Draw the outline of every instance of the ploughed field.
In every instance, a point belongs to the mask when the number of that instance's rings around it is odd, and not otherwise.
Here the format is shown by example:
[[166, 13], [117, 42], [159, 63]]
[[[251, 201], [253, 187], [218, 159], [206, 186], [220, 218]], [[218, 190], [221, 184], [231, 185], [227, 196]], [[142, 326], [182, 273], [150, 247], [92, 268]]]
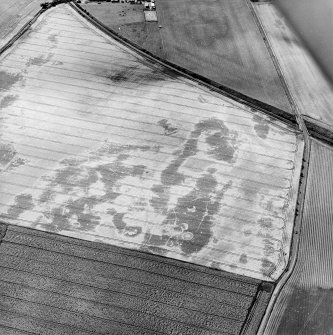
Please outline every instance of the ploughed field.
[[[0, 223], [0, 335], [24, 334], [55, 335], [100, 335], [104, 334], [121, 335], [172, 335], [176, 334], [189, 335], [226, 335], [255, 334], [272, 292], [272, 284], [253, 279], [154, 255], [98, 243], [89, 242], [16, 226], [7, 226]], [[254, 315], [249, 320], [248, 315]]]
[[228, 99], [149, 61], [100, 32], [67, 5], [60, 5], [45, 12], [24, 36], [0, 57], [0, 106], [1, 112], [0, 171], [0, 220], [15, 224], [144, 251], [271, 281], [277, 279], [285, 268], [289, 253], [300, 172], [303, 142], [295, 130], [248, 107]]

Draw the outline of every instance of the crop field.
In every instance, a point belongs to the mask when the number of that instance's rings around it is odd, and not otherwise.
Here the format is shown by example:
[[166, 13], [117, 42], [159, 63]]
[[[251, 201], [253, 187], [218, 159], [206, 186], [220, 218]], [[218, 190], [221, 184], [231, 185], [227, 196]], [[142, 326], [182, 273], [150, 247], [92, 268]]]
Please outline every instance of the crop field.
[[145, 19], [142, 4], [116, 3], [108, 3], [93, 3], [81, 4], [81, 7], [88, 11], [97, 19], [105, 25], [136, 44], [145, 49], [160, 57], [164, 57], [164, 55], [160, 33], [157, 22], [145, 22]]
[[0, 47], [4, 45], [14, 34], [40, 10], [40, 4], [46, 1], [43, 0], [0, 0]]
[[242, 0], [181, 0], [177, 1], [165, 0], [159, 0], [156, 4], [159, 23], [162, 27], [161, 32], [166, 59], [172, 62], [222, 84], [232, 88], [242, 93], [287, 111], [291, 112], [291, 108], [281, 82], [253, 16], [246, 2]]
[[291, 28], [289, 27], [284, 18], [274, 6], [268, 3], [253, 4], [266, 32], [270, 43], [279, 62], [285, 78], [297, 106], [302, 114], [308, 117], [322, 122], [329, 126], [333, 127], [333, 115], [332, 111], [333, 99], [333, 90], [329, 83], [309, 53], [304, 47]]
[[291, 334], [329, 334], [333, 326], [332, 306], [333, 302], [333, 265], [332, 261], [333, 247], [332, 205], [333, 191], [333, 149], [316, 141], [312, 141], [311, 156], [302, 227], [302, 233], [296, 266], [290, 278], [282, 291], [280, 296], [274, 307], [272, 315], [265, 332], [268, 335]]
[[[113, 335], [172, 335], [176, 334], [187, 335], [254, 334], [254, 332], [243, 333], [242, 328], [249, 314], [259, 315], [259, 321], [266, 306], [270, 293], [260, 290], [261, 281], [212, 269], [136, 251], [65, 237], [22, 227], [12, 226], [6, 227], [0, 222], [0, 335], [32, 334], [77, 335], [108, 334]], [[258, 323], [255, 318], [251, 320], [251, 326], [256, 330]], [[266, 289], [271, 284], [265, 283]], [[261, 294], [257, 295], [259, 289]]]
[[31, 30], [0, 57], [0, 107], [2, 116], [0, 150], [0, 219], [6, 222], [71, 236], [159, 254], [169, 257], [270, 281], [276, 280], [284, 270], [289, 253], [303, 150], [303, 141], [294, 129], [224, 97], [147, 60], [100, 32], [66, 4], [47, 10], [32, 26]]

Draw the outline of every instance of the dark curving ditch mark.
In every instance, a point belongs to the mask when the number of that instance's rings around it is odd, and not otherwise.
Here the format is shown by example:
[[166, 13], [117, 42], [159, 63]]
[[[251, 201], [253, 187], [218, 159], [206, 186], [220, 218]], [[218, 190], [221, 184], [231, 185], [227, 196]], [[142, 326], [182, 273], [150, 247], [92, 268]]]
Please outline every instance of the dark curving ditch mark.
[[178, 128], [174, 126], [166, 119], [160, 119], [162, 120], [158, 121], [158, 125], [160, 125], [164, 130], [164, 134], [167, 136], [169, 136], [177, 132]]

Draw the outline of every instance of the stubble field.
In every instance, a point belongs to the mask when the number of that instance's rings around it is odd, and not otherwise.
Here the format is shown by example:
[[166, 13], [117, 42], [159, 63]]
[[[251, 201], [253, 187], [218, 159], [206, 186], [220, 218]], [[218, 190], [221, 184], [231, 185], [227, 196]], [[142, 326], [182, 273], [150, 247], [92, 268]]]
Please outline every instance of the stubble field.
[[0, 48], [26, 23], [41, 9], [40, 4], [46, 1], [42, 0], [0, 0]]
[[168, 0], [159, 0], [156, 4], [159, 23], [162, 27], [161, 32], [166, 59], [174, 63], [252, 97], [290, 112], [290, 106], [281, 82], [253, 16], [246, 2], [242, 0], [222, 0], [218, 1], [214, 0], [201, 1], [197, 0], [182, 0], [175, 2]]

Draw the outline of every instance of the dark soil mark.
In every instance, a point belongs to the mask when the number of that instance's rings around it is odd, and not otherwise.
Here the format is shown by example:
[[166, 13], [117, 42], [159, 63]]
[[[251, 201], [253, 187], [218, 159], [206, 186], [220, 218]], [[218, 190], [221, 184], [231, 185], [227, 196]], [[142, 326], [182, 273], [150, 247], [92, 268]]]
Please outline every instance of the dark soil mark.
[[56, 175], [51, 184], [55, 187], [60, 186], [66, 194], [74, 189], [74, 188], [78, 187], [82, 189], [85, 189], [98, 180], [97, 172], [92, 169], [85, 169], [82, 171], [80, 166], [68, 166], [57, 170]]
[[15, 84], [23, 79], [23, 76], [20, 74], [14, 74], [8, 73], [4, 71], [0, 71], [0, 90], [8, 90]]
[[18, 95], [8, 95], [4, 97], [0, 102], [0, 109], [3, 108], [5, 108], [11, 105], [18, 97]]
[[162, 66], [155, 69], [152, 71], [156, 74], [164, 74], [168, 76], [173, 78], [174, 79], [179, 77], [179, 74], [175, 71], [174, 70], [169, 68], [165, 66]]
[[149, 151], [156, 152], [156, 153], [160, 151], [160, 146], [153, 146], [153, 147], [146, 145], [142, 146], [132, 145], [115, 145], [110, 143], [106, 143], [97, 151], [98, 152], [91, 155], [93, 156], [110, 155], [114, 155], [120, 153], [128, 151], [139, 150], [144, 152]]
[[261, 261], [261, 271], [265, 276], [270, 277], [272, 273], [276, 271], [276, 265], [272, 262], [265, 258], [264, 257]]
[[123, 219], [126, 214], [127, 213], [119, 213], [113, 210], [111, 210], [109, 214], [113, 214], [113, 223], [116, 228], [117, 228], [118, 232], [126, 236], [129, 236], [134, 237], [142, 233], [142, 227], [138, 226], [127, 226]]
[[[118, 181], [128, 176], [138, 177], [142, 177], [146, 170], [146, 166], [142, 165], [126, 166], [122, 163], [131, 156], [127, 152], [134, 150], [156, 150], [155, 147], [127, 145], [121, 146], [114, 146], [110, 144], [104, 144], [103, 147], [96, 152], [92, 153], [90, 159], [81, 160], [75, 159], [64, 159], [61, 163], [62, 167], [57, 170], [54, 177], [50, 179], [48, 186], [39, 199], [39, 204], [46, 204], [53, 200], [59, 190], [64, 193], [73, 195], [66, 203], [44, 213], [45, 217], [52, 222], [46, 224], [39, 221], [38, 225], [42, 226], [48, 230], [57, 231], [68, 230], [73, 228], [84, 231], [91, 231], [100, 223], [101, 217], [94, 212], [94, 208], [97, 204], [106, 202], [112, 205], [112, 201], [117, 198], [120, 194], [114, 191], [114, 189]], [[123, 220], [124, 213], [118, 213], [111, 209], [107, 213], [113, 216], [113, 222], [115, 226], [120, 232], [129, 236], [134, 236], [141, 232], [141, 227], [127, 227]], [[97, 182], [100, 181], [104, 184], [104, 194], [96, 196], [88, 196], [88, 192], [91, 185]], [[114, 161], [109, 163], [101, 163], [104, 159], [116, 156]], [[83, 191], [85, 195], [76, 196], [78, 190], [81, 195]]]
[[17, 196], [16, 195], [14, 204], [7, 210], [7, 214], [1, 214], [0, 217], [4, 219], [16, 219], [23, 213], [34, 208], [34, 206], [31, 194], [21, 194]]
[[44, 213], [46, 218], [52, 218], [52, 224], [41, 224], [41, 226], [46, 226], [48, 230], [53, 231], [57, 231], [70, 230], [73, 226], [72, 219], [75, 218], [77, 222], [78, 229], [82, 231], [91, 231], [99, 224], [100, 220], [100, 216], [92, 214], [91, 211], [92, 207], [98, 203], [97, 199], [93, 197], [83, 197], [75, 200], [71, 199], [65, 205], [56, 207], [52, 209], [49, 213]]
[[233, 146], [229, 144], [229, 140], [223, 135], [219, 132], [217, 132], [212, 135], [207, 137], [206, 141], [212, 148], [209, 152], [209, 154], [213, 155], [216, 159], [220, 160], [224, 160], [230, 162], [232, 162], [235, 150], [234, 146]]
[[143, 176], [145, 171], [146, 171], [146, 166], [142, 165], [134, 165], [131, 174], [133, 177], [137, 176], [141, 177]]
[[167, 119], [161, 119], [158, 123], [164, 130], [164, 134], [168, 136], [173, 134], [177, 132], [177, 127], [173, 127], [168, 121]]
[[161, 173], [161, 183], [153, 186], [152, 191], [158, 196], [151, 199], [151, 206], [158, 212], [163, 213], [164, 211], [161, 205], [168, 203], [167, 188], [173, 185], [180, 185], [186, 177], [177, 170], [185, 163], [188, 158], [196, 155], [198, 151], [198, 143], [200, 136], [208, 132], [215, 131], [214, 135], [208, 135], [206, 141], [209, 145], [211, 149], [207, 153], [218, 160], [223, 160], [232, 163], [234, 160], [234, 155], [237, 149], [236, 142], [237, 136], [237, 132], [232, 132], [224, 125], [223, 121], [216, 119], [207, 119], [209, 120], [204, 120], [195, 125], [195, 129], [191, 132], [182, 149], [174, 151], [174, 155], [177, 156]]
[[48, 36], [48, 40], [53, 43], [57, 43], [58, 39], [57, 41], [57, 35], [56, 34], [52, 34]]
[[231, 163], [234, 161], [234, 155], [237, 149], [236, 141], [238, 136], [237, 131], [231, 131], [224, 125], [223, 121], [216, 119], [211, 119], [209, 120], [203, 121], [198, 124], [197, 125], [196, 133], [200, 135], [204, 132], [216, 131], [214, 134], [206, 136], [206, 141], [210, 146], [209, 154], [213, 156], [216, 160], [222, 160]]
[[1, 165], [4, 167], [14, 158], [17, 152], [11, 144], [4, 144], [0, 143], [0, 167]]
[[47, 58], [46, 56], [45, 58], [44, 55], [43, 55], [36, 57], [31, 58], [26, 62], [27, 67], [34, 65], [39, 66], [41, 66], [47, 63], [51, 60], [52, 56], [52, 54], [48, 54]]
[[195, 188], [185, 196], [178, 199], [176, 206], [167, 212], [167, 216], [161, 225], [171, 227], [175, 233], [172, 237], [168, 234], [160, 236], [150, 234], [146, 237], [147, 249], [151, 251], [151, 246], [160, 247], [163, 245], [170, 246], [179, 246], [185, 255], [189, 255], [200, 251], [207, 245], [212, 237], [211, 230], [213, 223], [213, 216], [218, 213], [220, 207], [220, 203], [225, 193], [232, 185], [231, 181], [219, 190], [217, 188], [217, 182], [214, 176], [208, 173], [197, 180]]
[[15, 159], [10, 163], [10, 164], [8, 168], [8, 170], [12, 170], [16, 168], [26, 164], [27, 162], [27, 160], [19, 157]]
[[117, 182], [124, 178], [128, 176], [139, 176], [141, 177], [146, 167], [144, 166], [139, 166], [128, 167], [123, 165], [122, 162], [126, 159], [125, 156], [120, 154], [114, 162], [107, 164], [103, 164], [96, 167], [95, 171], [99, 173], [101, 177], [100, 178], [104, 185], [106, 193], [100, 200], [109, 201], [113, 200], [119, 196], [119, 193], [115, 192], [114, 188]]
[[208, 100], [200, 95], [199, 94], [198, 101], [202, 103], [207, 103], [208, 101]]
[[158, 196], [151, 197], [150, 204], [155, 211], [159, 213], [164, 214], [166, 213], [166, 209], [169, 199], [169, 188], [168, 186], [160, 185], [154, 185], [151, 189], [153, 193], [154, 193]]
[[275, 252], [274, 243], [272, 241], [272, 237], [270, 238], [265, 238], [264, 241], [264, 252], [266, 257], [272, 256]]
[[262, 228], [266, 229], [270, 229], [272, 227], [273, 223], [273, 222], [272, 218], [266, 217], [262, 217], [264, 218], [261, 218], [257, 221], [258, 223], [261, 227]]
[[54, 196], [55, 196], [55, 193], [52, 188], [47, 188], [49, 189], [44, 190], [42, 194], [41, 195], [38, 200], [39, 204], [48, 203], [52, 201]]
[[240, 263], [245, 264], [248, 262], [247, 257], [247, 255], [246, 254], [242, 254], [239, 259]]
[[115, 83], [121, 83], [128, 82], [133, 83], [138, 85], [144, 83], [149, 82], [162, 81], [166, 79], [162, 74], [160, 70], [153, 70], [149, 68], [140, 68], [136, 65], [133, 66], [125, 66], [115, 69], [111, 72], [107, 72], [100, 75], [110, 80]]
[[[189, 20], [184, 27], [187, 36], [193, 40], [194, 45], [198, 45], [206, 49], [215, 49], [214, 45], [223, 37], [227, 39], [232, 37], [229, 27], [229, 20], [228, 16], [224, 15], [222, 20], [218, 15], [222, 14], [204, 8], [200, 13], [198, 18], [193, 17], [193, 19]], [[188, 17], [188, 14], [184, 12], [184, 17]], [[199, 25], [198, 22], [205, 22]]]
[[256, 132], [257, 136], [263, 139], [266, 139], [270, 129], [269, 122], [265, 119], [258, 115], [254, 115], [253, 117], [254, 125], [254, 129]]

